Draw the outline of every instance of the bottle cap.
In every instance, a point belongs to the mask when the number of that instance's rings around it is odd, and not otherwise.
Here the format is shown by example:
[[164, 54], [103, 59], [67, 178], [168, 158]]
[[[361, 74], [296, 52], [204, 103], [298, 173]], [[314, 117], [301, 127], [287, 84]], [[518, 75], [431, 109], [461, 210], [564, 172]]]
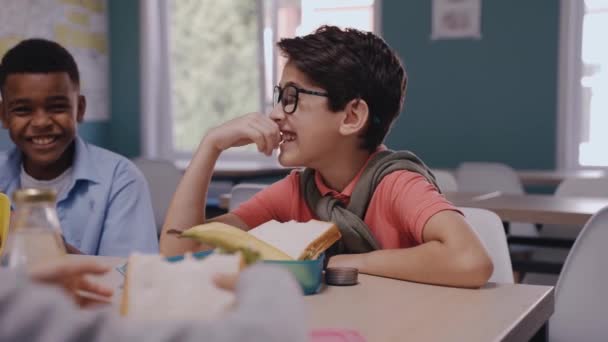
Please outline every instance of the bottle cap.
[[349, 267], [331, 267], [326, 269], [325, 274], [325, 280], [328, 285], [334, 285], [343, 286], [356, 285], [358, 282], [358, 269]]
[[13, 202], [18, 203], [29, 203], [50, 202], [55, 203], [56, 199], [56, 194], [55, 190], [51, 189], [26, 188], [17, 190], [12, 194], [12, 198]]

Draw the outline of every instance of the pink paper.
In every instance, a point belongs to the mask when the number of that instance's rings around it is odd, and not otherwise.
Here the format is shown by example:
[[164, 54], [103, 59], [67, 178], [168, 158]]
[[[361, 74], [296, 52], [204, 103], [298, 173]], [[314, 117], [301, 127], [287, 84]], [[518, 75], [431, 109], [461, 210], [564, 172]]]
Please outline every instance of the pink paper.
[[356, 331], [352, 330], [340, 329], [318, 329], [311, 332], [311, 342], [366, 342], [365, 338]]

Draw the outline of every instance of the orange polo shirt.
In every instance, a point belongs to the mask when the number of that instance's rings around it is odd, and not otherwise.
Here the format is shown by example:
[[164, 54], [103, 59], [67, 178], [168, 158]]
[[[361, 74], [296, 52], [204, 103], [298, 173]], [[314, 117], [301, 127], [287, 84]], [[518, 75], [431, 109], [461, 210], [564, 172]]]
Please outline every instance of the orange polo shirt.
[[[415, 246], [424, 242], [422, 236], [425, 224], [435, 214], [444, 210], [458, 210], [438, 192], [421, 174], [404, 170], [399, 170], [389, 174], [382, 179], [373, 195], [364, 218], [365, 222], [380, 245], [382, 249], [406, 248]], [[242, 204], [232, 212], [252, 228], [273, 219], [282, 222], [293, 220], [300, 222], [305, 222], [311, 219], [318, 219], [308, 206], [300, 190], [298, 172], [292, 171], [288, 176], [264, 189]], [[315, 182], [322, 196], [330, 195], [347, 205], [351, 195], [367, 163], [342, 192], [338, 192], [325, 185], [319, 173], [315, 173]]]

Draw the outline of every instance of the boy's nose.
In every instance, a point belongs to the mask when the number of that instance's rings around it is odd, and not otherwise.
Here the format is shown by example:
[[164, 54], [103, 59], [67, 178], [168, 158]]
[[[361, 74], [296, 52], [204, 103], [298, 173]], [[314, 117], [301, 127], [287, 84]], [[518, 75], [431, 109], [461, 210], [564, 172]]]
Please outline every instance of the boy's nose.
[[280, 104], [275, 104], [269, 116], [269, 118], [278, 123], [279, 122], [285, 119], [286, 115], [283, 110]]
[[34, 112], [33, 115], [31, 122], [31, 125], [38, 127], [43, 127], [48, 126], [52, 124], [52, 121], [49, 114], [43, 109], [39, 109]]

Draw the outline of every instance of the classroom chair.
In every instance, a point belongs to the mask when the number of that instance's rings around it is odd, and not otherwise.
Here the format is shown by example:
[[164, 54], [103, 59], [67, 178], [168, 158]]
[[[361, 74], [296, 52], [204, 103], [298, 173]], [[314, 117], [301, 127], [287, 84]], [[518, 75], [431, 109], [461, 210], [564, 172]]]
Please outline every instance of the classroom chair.
[[608, 325], [606, 321], [608, 314], [608, 297], [605, 292], [608, 287], [608, 273], [603, 266], [604, 261], [608, 259], [608, 249], [606, 245], [608, 238], [608, 206], [594, 215], [587, 223], [577, 238], [566, 260], [558, 280], [555, 292], [555, 310], [548, 324], [549, 341], [553, 342], [572, 341], [606, 341], [608, 334]]
[[229, 206], [229, 211], [236, 209], [240, 204], [244, 202], [250, 198], [258, 192], [268, 186], [268, 184], [241, 183], [240, 184], [234, 185], [231, 190], [231, 194]]
[[448, 192], [458, 192], [458, 185], [456, 179], [450, 172], [442, 170], [431, 170], [431, 171], [435, 177], [437, 183], [440, 189], [443, 193]]
[[142, 173], [148, 182], [155, 219], [158, 235], [161, 232], [165, 217], [167, 211], [174, 193], [182, 176], [182, 172], [171, 161], [159, 160], [155, 160], [143, 158], [137, 158], [132, 160]]
[[[498, 191], [505, 194], [515, 194], [519, 195], [525, 193], [523, 186], [515, 170], [508, 166], [500, 163], [476, 162], [465, 162], [460, 164], [456, 172], [456, 179], [460, 191], [464, 192], [487, 193]], [[509, 231], [510, 235], [519, 236], [538, 236], [538, 233], [533, 223], [521, 223], [509, 222]]]
[[464, 215], [466, 220], [471, 226], [488, 252], [494, 265], [494, 270], [489, 280], [490, 282], [503, 283], [514, 283], [512, 267], [506, 236], [502, 222], [496, 214], [486, 209], [460, 207], [459, 209]]

